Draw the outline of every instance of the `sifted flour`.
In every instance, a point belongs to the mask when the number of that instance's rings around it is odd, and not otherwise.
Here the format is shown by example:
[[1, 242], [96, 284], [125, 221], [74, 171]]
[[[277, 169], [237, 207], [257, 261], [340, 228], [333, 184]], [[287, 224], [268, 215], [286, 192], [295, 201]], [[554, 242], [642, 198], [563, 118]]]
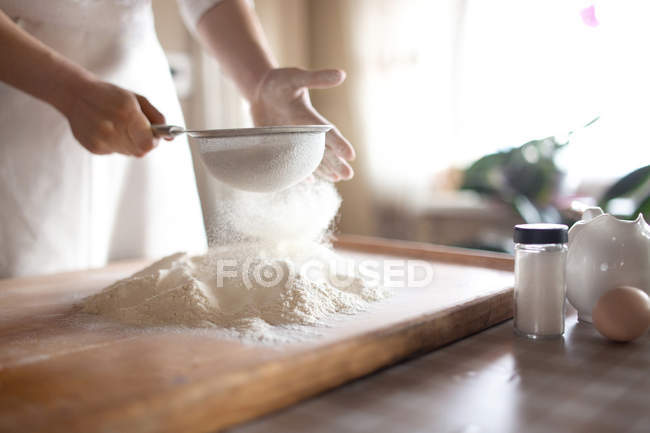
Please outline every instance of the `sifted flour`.
[[220, 206], [218, 230], [210, 236], [212, 246], [205, 255], [198, 256], [176, 253], [123, 280], [117, 282], [98, 294], [83, 301], [82, 308], [87, 313], [100, 314], [123, 323], [142, 326], [220, 327], [238, 337], [262, 341], [290, 341], [310, 333], [307, 327], [321, 325], [337, 314], [350, 314], [366, 310], [371, 303], [389, 296], [387, 289], [370, 286], [354, 272], [352, 267], [334, 252], [325, 239], [328, 227], [338, 210], [340, 199], [334, 187], [327, 182], [303, 183], [287, 190], [272, 194], [234, 192]]

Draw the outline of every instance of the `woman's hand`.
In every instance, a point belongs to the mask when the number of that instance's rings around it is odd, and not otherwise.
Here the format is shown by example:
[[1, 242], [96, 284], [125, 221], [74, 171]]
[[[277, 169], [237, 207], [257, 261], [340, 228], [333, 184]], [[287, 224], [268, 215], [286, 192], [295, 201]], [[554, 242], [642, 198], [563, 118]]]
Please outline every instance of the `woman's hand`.
[[[345, 72], [338, 70], [306, 71], [298, 68], [277, 68], [267, 72], [260, 82], [251, 100], [251, 111], [254, 122], [257, 126], [278, 125], [300, 125], [331, 124], [315, 110], [310, 101], [308, 88], [331, 88], [339, 85], [345, 80]], [[347, 162], [355, 159], [355, 153], [353, 147], [340, 133], [338, 129], [334, 128], [327, 133], [326, 142], [326, 151], [322, 162], [316, 172], [320, 176], [333, 181], [350, 179], [353, 175], [353, 170]]]
[[75, 138], [89, 151], [97, 154], [120, 153], [128, 155], [142, 156], [155, 147], [157, 141], [153, 136], [151, 129], [152, 123], [164, 123], [164, 117], [143, 97], [121, 88], [99, 80], [86, 70], [53, 50], [26, 32], [0, 10], [0, 50], [3, 54], [0, 64], [0, 80], [25, 92], [55, 107], [67, 118]]
[[84, 148], [95, 154], [102, 154], [119, 153], [141, 157], [156, 147], [158, 140], [152, 133], [151, 124], [165, 124], [165, 118], [145, 97], [106, 82], [95, 80], [79, 82], [73, 92], [74, 96], [61, 110], [68, 120], [74, 136]]
[[[337, 86], [343, 82], [346, 76], [341, 70], [307, 71], [295, 68], [278, 68], [265, 39], [263, 30], [255, 13], [249, 2], [245, 0], [223, 0], [203, 13], [197, 23], [197, 33], [200, 39], [218, 60], [221, 67], [236, 84], [244, 97], [251, 103], [251, 111], [255, 124], [259, 126], [280, 125], [331, 124], [314, 109], [310, 101], [308, 88], [328, 88]], [[333, 181], [349, 179], [353, 176], [353, 170], [347, 162], [354, 159], [355, 153], [351, 145], [335, 128], [327, 133], [325, 157], [315, 173]]]

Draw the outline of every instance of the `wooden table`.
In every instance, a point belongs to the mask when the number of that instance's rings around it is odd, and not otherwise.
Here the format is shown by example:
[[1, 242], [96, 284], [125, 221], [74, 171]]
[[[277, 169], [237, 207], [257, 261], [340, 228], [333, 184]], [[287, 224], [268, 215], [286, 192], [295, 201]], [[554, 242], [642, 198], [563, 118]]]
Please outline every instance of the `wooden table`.
[[513, 336], [511, 320], [502, 324], [413, 360], [404, 363], [294, 406], [286, 410], [230, 430], [231, 433], [284, 432], [451, 432], [455, 433], [554, 432], [613, 432], [646, 433], [650, 431], [650, 335], [629, 344], [610, 343], [599, 337], [593, 327], [576, 321], [572, 313], [567, 320], [567, 331], [563, 340], [532, 341]]
[[[0, 431], [137, 433], [184, 432], [208, 433], [272, 412], [422, 352], [426, 352], [506, 320], [512, 316], [512, 260], [509, 256], [425, 245], [349, 237], [336, 243], [341, 254], [360, 266], [364, 263], [386, 269], [385, 285], [396, 283], [392, 297], [354, 316], [340, 317], [317, 329], [318, 337], [279, 345], [257, 345], [226, 337], [219, 329], [143, 328], [125, 326], [96, 316], [82, 315], [75, 307], [78, 301], [144, 266], [142, 262], [56, 275], [0, 281]], [[421, 270], [433, 277], [420, 284], [407, 276], [413, 259], [420, 260]], [[399, 264], [404, 272], [395, 275], [394, 264]]]
[[[0, 282], [0, 431], [159, 432], [208, 432], [285, 407], [410, 356], [436, 348], [506, 320], [511, 314], [511, 258], [423, 245], [350, 238], [337, 246], [382, 260], [392, 254], [431, 261], [436, 277], [430, 288], [406, 288], [368, 315], [357, 315], [347, 326], [324, 329], [321, 339], [277, 349], [244, 345], [205, 334], [172, 330], [136, 330], [111, 324], [78, 322], [71, 309], [74, 302], [141, 267], [142, 263], [123, 264], [96, 270]], [[572, 318], [565, 340], [533, 342], [514, 337], [508, 322], [418, 358], [232, 430], [236, 432], [347, 431], [430, 431], [451, 432], [650, 431], [649, 380], [650, 343], [648, 336], [630, 345], [610, 344], [599, 338], [590, 326], [575, 326]]]

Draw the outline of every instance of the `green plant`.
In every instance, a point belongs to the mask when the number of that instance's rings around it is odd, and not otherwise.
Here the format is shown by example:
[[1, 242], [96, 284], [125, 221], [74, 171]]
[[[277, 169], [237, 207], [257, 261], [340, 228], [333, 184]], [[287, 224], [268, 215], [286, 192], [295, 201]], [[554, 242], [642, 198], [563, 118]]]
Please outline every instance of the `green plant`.
[[554, 161], [557, 151], [565, 146], [568, 142], [561, 142], [555, 137], [549, 137], [538, 140], [532, 140], [518, 147], [484, 156], [475, 162], [465, 170], [461, 189], [475, 191], [492, 197], [512, 206], [526, 222], [555, 222], [558, 216], [550, 204], [562, 175]]
[[[612, 185], [604, 194], [599, 202], [599, 206], [606, 212], [613, 213], [618, 217], [624, 219], [635, 219], [639, 213], [643, 214], [647, 221], [650, 216], [650, 165], [646, 165], [628, 174]], [[634, 209], [633, 213], [619, 213], [613, 204], [619, 199], [625, 199], [631, 204]]]
[[[510, 206], [527, 222], [562, 222], [562, 216], [552, 202], [556, 196], [563, 174], [555, 162], [556, 154], [569, 143], [574, 131], [570, 131], [565, 140], [554, 136], [530, 141], [520, 146], [484, 156], [469, 166], [464, 172], [464, 179], [460, 189], [475, 191], [489, 196]], [[598, 117], [583, 126], [587, 127], [597, 121]]]

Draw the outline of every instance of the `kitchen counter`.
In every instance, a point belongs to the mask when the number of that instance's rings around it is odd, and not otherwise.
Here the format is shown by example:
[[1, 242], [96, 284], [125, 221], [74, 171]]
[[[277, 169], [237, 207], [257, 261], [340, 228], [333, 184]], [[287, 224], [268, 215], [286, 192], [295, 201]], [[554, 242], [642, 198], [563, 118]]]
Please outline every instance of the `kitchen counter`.
[[628, 344], [611, 343], [600, 337], [592, 326], [576, 322], [575, 314], [567, 318], [567, 332], [562, 340], [532, 341], [513, 336], [511, 320], [502, 324], [420, 357], [390, 368], [274, 414], [229, 430], [230, 433], [279, 432], [452, 432], [456, 433], [519, 432], [621, 432], [638, 433], [650, 431], [650, 334]]
[[[427, 260], [437, 276], [431, 288], [406, 289], [376, 311], [353, 318], [345, 325], [324, 329], [321, 339], [276, 349], [226, 340], [206, 332], [197, 333], [175, 329], [136, 329], [77, 315], [74, 306], [80, 299], [141, 268], [144, 262], [121, 263], [94, 270], [0, 281], [0, 431], [209, 432], [232, 424], [231, 432], [506, 432], [650, 432], [650, 335], [629, 344], [612, 344], [598, 336], [590, 325], [577, 324], [573, 313], [567, 320], [568, 329], [564, 340], [534, 341], [514, 337], [510, 320], [512, 301], [510, 257], [394, 241], [350, 238], [336, 245], [352, 258], [369, 255], [380, 262], [394, 256]], [[430, 352], [325, 393], [331, 389], [416, 353]]]
[[359, 314], [334, 318], [327, 326], [318, 328], [318, 336], [280, 345], [248, 344], [216, 328], [191, 329], [176, 327], [145, 327], [129, 326], [79, 311], [78, 304], [84, 298], [145, 266], [143, 262], [115, 264], [103, 268], [34, 277], [0, 280], [0, 432], [103, 432], [138, 433], [189, 432], [206, 433], [240, 424], [314, 396], [419, 353], [427, 352], [507, 320], [512, 314], [512, 258], [505, 255], [369, 238], [348, 237], [336, 241], [338, 253], [356, 263], [380, 267], [414, 265], [414, 258], [432, 279], [410, 285], [407, 271], [386, 279], [395, 289], [395, 295]]

